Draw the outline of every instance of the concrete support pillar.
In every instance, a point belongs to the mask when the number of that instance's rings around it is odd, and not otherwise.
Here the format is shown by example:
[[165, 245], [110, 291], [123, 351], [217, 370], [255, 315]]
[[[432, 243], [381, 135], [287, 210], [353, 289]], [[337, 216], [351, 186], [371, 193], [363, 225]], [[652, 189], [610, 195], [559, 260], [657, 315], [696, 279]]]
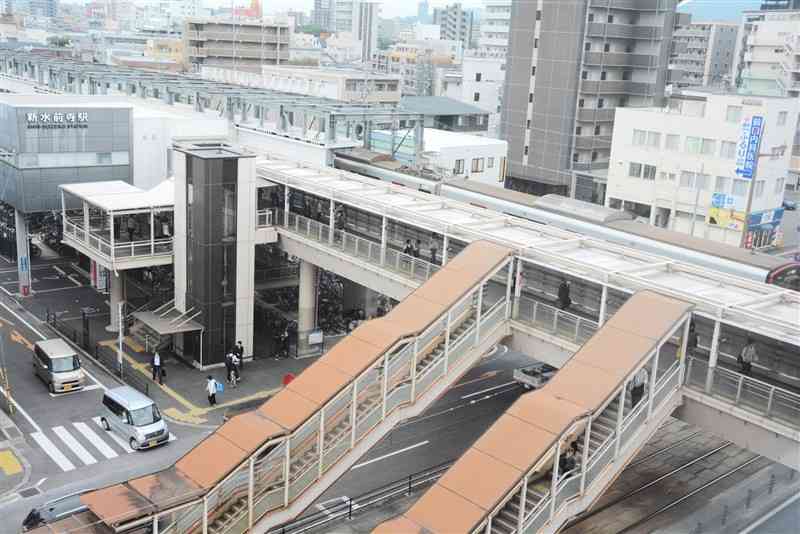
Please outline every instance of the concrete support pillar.
[[89, 206], [87, 202], [83, 201], [83, 215], [84, 237], [84, 242], [88, 244], [89, 240], [90, 224], [90, 219]]
[[199, 92], [195, 92], [194, 99], [194, 107], [195, 111], [199, 112], [203, 112], [204, 111], [204, 107], [202, 103], [201, 97]]
[[16, 242], [17, 248], [18, 286], [20, 295], [25, 296], [29, 295], [31, 287], [30, 259], [27, 222], [23, 213], [15, 209]]
[[314, 265], [303, 260], [300, 265], [299, 293], [298, 306], [298, 331], [304, 333], [316, 329], [316, 313], [318, 268]]
[[715, 322], [712, 336], [711, 345], [709, 349], [709, 358], [708, 367], [705, 385], [705, 392], [710, 393], [712, 388], [715, 368], [716, 368], [718, 360], [720, 335], [721, 331], [721, 322], [718, 318]]
[[363, 309], [365, 314], [365, 318], [375, 315], [377, 308], [377, 299], [378, 293], [356, 283], [343, 279], [343, 295], [342, 302], [344, 311], [348, 311], [354, 309]]
[[119, 312], [120, 305], [124, 300], [124, 281], [122, 275], [117, 272], [111, 271], [109, 274], [109, 296], [110, 318], [109, 324], [105, 329], [110, 332], [118, 332], [120, 319]]

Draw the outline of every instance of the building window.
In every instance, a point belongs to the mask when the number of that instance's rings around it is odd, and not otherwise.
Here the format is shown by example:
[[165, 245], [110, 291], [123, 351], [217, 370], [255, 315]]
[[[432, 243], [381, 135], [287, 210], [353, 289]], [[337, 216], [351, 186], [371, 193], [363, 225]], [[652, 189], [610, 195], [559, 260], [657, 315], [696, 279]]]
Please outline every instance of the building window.
[[633, 140], [632, 144], [635, 146], [641, 146], [645, 144], [646, 140], [646, 136], [647, 132], [643, 130], [633, 129]]
[[536, 12], [536, 16], [535, 20], [539, 21], [541, 20], [541, 16], [542, 14], [541, 10], [537, 10]]
[[473, 96], [474, 103], [475, 102], [479, 102], [480, 100], [480, 94], [479, 92], [475, 92]]
[[600, 79], [603, 81], [605, 81], [607, 78], [607, 72], [605, 71], [601, 71]]
[[532, 103], [533, 101], [533, 93], [529, 93], [529, 103]]
[[716, 141], [711, 139], [703, 138], [701, 144], [701, 153], [704, 155], [711, 155], [715, 154], [716, 150]]
[[780, 195], [782, 194], [785, 187], [785, 178], [781, 177], [776, 180], [774, 192], [775, 195]]
[[604, 52], [606, 52], [606, 53], [610, 52], [610, 45], [609, 43], [605, 43], [604, 46]]
[[598, 109], [602, 109], [604, 106], [604, 98], [599, 98], [597, 102], [597, 107]]
[[669, 151], [678, 151], [680, 146], [680, 136], [673, 134], [667, 134], [665, 144], [665, 149]]
[[110, 165], [112, 162], [112, 155], [109, 151], [104, 153], [96, 153], [96, 162], [101, 165], [108, 164]]
[[612, 15], [608, 15], [607, 20], [608, 23], [614, 23], [614, 16]]
[[480, 73], [476, 73], [475, 76], [475, 80], [476, 82], [480, 82], [482, 77], [482, 74]]
[[731, 183], [731, 179], [729, 177], [721, 176], [717, 176], [716, 179], [714, 191], [721, 193], [727, 193]]
[[584, 108], [585, 106], [585, 101], [582, 97], [580, 100], [579, 98], [578, 107], [580, 108]]
[[596, 151], [592, 151], [591, 156], [591, 161], [594, 162], [598, 159], [598, 152]]
[[642, 163], [630, 162], [629, 167], [629, 176], [631, 177], [640, 178], [642, 174]]
[[593, 22], [594, 20], [594, 15], [593, 13], [589, 13], [588, 18], [588, 22]]
[[736, 148], [737, 146], [735, 142], [721, 141], [720, 148], [720, 157], [724, 159], [735, 159], [736, 155]]
[[578, 163], [579, 161], [579, 155], [576, 151], [572, 156], [572, 160], [574, 163]]
[[692, 154], [699, 154], [701, 150], [702, 143], [702, 139], [698, 137], [688, 136], [687, 135], [685, 143], [685, 152]]
[[456, 159], [455, 162], [454, 173], [455, 175], [459, 175], [463, 174], [464, 170], [464, 160], [462, 159]]
[[646, 180], [655, 180], [656, 174], [656, 167], [651, 165], [644, 165], [642, 178]]
[[601, 133], [601, 128], [598, 124], [594, 129], [594, 135], [599, 136]]
[[524, 154], [526, 157], [529, 153], [529, 148], [526, 144], [526, 146], [524, 146]]
[[622, 208], [622, 200], [620, 199], [610, 198], [609, 201], [609, 207], [612, 209], [621, 210]]
[[529, 130], [530, 130], [531, 126], [531, 121], [529, 118], [526, 122], [526, 129]]
[[737, 123], [741, 121], [742, 110], [742, 106], [735, 106], [729, 105], [726, 109], [726, 121], [728, 122]]
[[778, 115], [778, 126], [782, 126], [786, 124], [788, 115], [788, 111], [780, 111]]
[[685, 188], [693, 189], [695, 182], [695, 174], [691, 172], [686, 171], [682, 171], [680, 177], [680, 187]]
[[471, 171], [474, 173], [480, 173], [484, 171], [484, 158], [473, 158], [472, 160], [472, 164]]
[[584, 70], [581, 74], [581, 79], [583, 80], [587, 80], [588, 78], [588, 72]]
[[667, 181], [674, 182], [677, 176], [673, 173], [660, 172], [662, 173], [659, 173], [659, 179], [662, 181]]
[[754, 194], [755, 198], [760, 198], [763, 196], [765, 187], [765, 181], [763, 180], [758, 180], [755, 186], [755, 190]]
[[575, 130], [575, 134], [579, 136], [582, 135], [582, 127], [580, 126], [576, 126]]
[[494, 168], [494, 157], [488, 157], [487, 160], [487, 168], [491, 169]]
[[737, 179], [739, 178], [733, 180], [733, 185], [732, 194], [735, 196], [743, 197], [747, 195], [748, 187], [748, 181], [743, 179]]
[[538, 49], [539, 40], [540, 39], [536, 38], [534, 40], [534, 49]]
[[532, 66], [531, 72], [531, 76], [535, 76], [536, 72], [536, 66]]
[[632, 71], [626, 70], [622, 72], [622, 80], [625, 81], [630, 81], [632, 78]]
[[585, 51], [591, 51], [591, 44], [590, 42], [586, 42], [585, 45]]
[[649, 148], [656, 148], [656, 149], [660, 148], [661, 140], [661, 135], [659, 132], [649, 131], [647, 133], [647, 143], [646, 143]]

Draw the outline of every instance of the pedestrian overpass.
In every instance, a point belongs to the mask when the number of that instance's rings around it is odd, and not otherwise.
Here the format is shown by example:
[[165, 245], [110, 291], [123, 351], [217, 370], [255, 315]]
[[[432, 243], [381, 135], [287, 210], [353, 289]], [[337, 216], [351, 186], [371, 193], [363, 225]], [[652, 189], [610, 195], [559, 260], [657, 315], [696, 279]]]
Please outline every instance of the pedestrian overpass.
[[[312, 171], [301, 166], [268, 160], [260, 164], [264, 179], [284, 186], [285, 206], [258, 215], [255, 225], [273, 224], [282, 245], [289, 243], [309, 261], [334, 261], [357, 282], [382, 292], [392, 283], [402, 302], [385, 317], [366, 322], [255, 412], [233, 418], [167, 470], [84, 495], [89, 511], [80, 517], [97, 532], [263, 532], [299, 514], [399, 421], [418, 415], [504, 337], [524, 346], [535, 356], [555, 352], [536, 350], [538, 344], [559, 348], [556, 365], [565, 367], [546, 389], [524, 396], [462, 459], [462, 464], [394, 526], [448, 532], [553, 530], [593, 502], [668, 415], [676, 409], [681, 417], [701, 419], [710, 408], [726, 415], [705, 425], [743, 425], [760, 438], [751, 443], [752, 450], [798, 469], [800, 397], [789, 388], [733, 373], [726, 366], [724, 329], [733, 328], [782, 343], [798, 343], [800, 301], [789, 292], [654, 258], [459, 203], [441, 200], [333, 170]], [[337, 204], [361, 211], [339, 228], [301, 215], [288, 203], [291, 192], [313, 190], [320, 199], [327, 195], [331, 215]], [[413, 228], [444, 239], [441, 264], [407, 256], [397, 251]], [[689, 322], [712, 318], [707, 359], [686, 353]], [[573, 314], [548, 305], [562, 276], [583, 284], [573, 289]], [[627, 392], [631, 378], [642, 366], [650, 370], [646, 398], [634, 407]], [[443, 498], [465, 506], [463, 514], [439, 514], [453, 523], [426, 523]], [[581, 456], [574, 469], [561, 474], [554, 459], [575, 441]], [[498, 475], [481, 488], [468, 488], [463, 473], [488, 469]], [[514, 441], [501, 438], [509, 432], [527, 433], [536, 446], [516, 451]], [[768, 356], [776, 361], [784, 355], [776, 348]]]

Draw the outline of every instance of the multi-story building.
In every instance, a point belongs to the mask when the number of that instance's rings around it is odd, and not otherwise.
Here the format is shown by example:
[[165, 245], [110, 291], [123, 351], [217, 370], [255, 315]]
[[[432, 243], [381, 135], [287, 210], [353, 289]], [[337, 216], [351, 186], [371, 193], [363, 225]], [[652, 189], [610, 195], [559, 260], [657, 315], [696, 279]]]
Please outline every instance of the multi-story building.
[[[791, 156], [791, 145], [800, 108], [800, 100], [794, 98], [741, 95], [711, 88], [696, 89], [675, 93], [666, 107], [617, 109], [608, 179], [607, 206], [632, 212], [657, 226], [737, 246], [760, 247], [771, 243], [783, 213], [782, 204]], [[764, 123], [757, 167], [752, 179], [735, 171], [740, 167], [738, 151], [745, 125], [755, 116], [763, 117]]]
[[731, 73], [737, 41], [738, 24], [725, 22], [697, 22], [677, 27], [673, 35], [671, 57], [669, 67], [669, 82], [679, 87], [717, 85], [731, 82]]
[[30, 14], [35, 16], [52, 18], [57, 16], [58, 12], [58, 0], [28, 0], [29, 12]]
[[460, 64], [463, 58], [463, 43], [459, 41], [434, 40], [404, 42], [395, 44], [388, 50], [382, 50], [373, 55], [372, 67], [376, 72], [399, 75], [402, 80], [402, 95], [421, 96], [433, 96], [436, 91], [436, 74], [438, 69]]
[[355, 34], [360, 41], [362, 50], [361, 54], [362, 62], [369, 64], [373, 56], [378, 51], [378, 28], [380, 5], [377, 1], [363, 1], [358, 3], [358, 11], [356, 19]]
[[505, 55], [494, 51], [480, 49], [466, 52], [460, 67], [437, 69], [437, 95], [446, 96], [478, 107], [486, 111], [489, 115], [488, 136], [496, 139], [499, 135], [499, 126], [505, 76], [504, 66]]
[[417, 10], [417, 19], [418, 23], [423, 24], [428, 24], [430, 17], [430, 9], [428, 0], [423, 0], [418, 3]]
[[291, 25], [288, 20], [272, 19], [232, 21], [228, 19], [188, 19], [185, 24], [184, 38], [186, 55], [189, 63], [196, 72], [203, 66], [214, 66], [246, 71], [260, 72], [262, 65], [279, 64], [289, 60], [290, 35], [292, 31]]
[[216, 67], [203, 67], [201, 72], [202, 78], [211, 80], [310, 96], [328, 98], [345, 102], [360, 102], [394, 104], [399, 103], [401, 98], [400, 80], [398, 76], [378, 75], [354, 69], [327, 68], [323, 69], [310, 67], [265, 65], [260, 74], [249, 72], [235, 72], [229, 69]]
[[733, 70], [734, 82], [738, 88], [758, 93], [771, 92], [778, 94], [800, 95], [800, 69], [796, 63], [798, 38], [800, 38], [800, 10], [780, 10], [776, 11], [749, 11], [744, 13], [740, 26]]
[[609, 160], [615, 108], [653, 106], [662, 102], [677, 0], [584, 0], [565, 2], [558, 0], [533, 0], [512, 3], [510, 43], [506, 67], [506, 87], [501, 124], [502, 134], [509, 144], [509, 188], [538, 194], [545, 193], [569, 194], [579, 199], [602, 202]]
[[470, 10], [466, 10], [460, 3], [456, 3], [440, 8], [435, 8], [433, 14], [433, 23], [440, 25], [440, 38], [444, 40], [457, 40], [463, 43], [465, 48], [471, 47], [474, 39], [474, 13]]
[[480, 36], [478, 40], [478, 44], [479, 48], [499, 55], [505, 58], [508, 48], [512, 0], [483, 0], [483, 12], [480, 27]]
[[800, 0], [762, 0], [761, 6], [761, 10], [768, 10], [791, 9], [800, 9]]
[[314, 0], [314, 7], [312, 13], [312, 22], [324, 30], [329, 30], [332, 26], [331, 16], [332, 12], [331, 6], [335, 3], [335, 0]]

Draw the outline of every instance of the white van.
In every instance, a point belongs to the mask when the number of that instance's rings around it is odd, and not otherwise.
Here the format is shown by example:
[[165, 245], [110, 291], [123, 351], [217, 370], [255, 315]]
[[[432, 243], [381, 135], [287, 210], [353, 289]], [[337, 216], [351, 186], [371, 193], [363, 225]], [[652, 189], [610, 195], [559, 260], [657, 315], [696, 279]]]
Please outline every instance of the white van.
[[63, 340], [59, 338], [35, 342], [33, 352], [33, 372], [47, 384], [50, 393], [66, 392], [79, 390], [84, 387], [86, 378], [77, 352]]
[[103, 414], [101, 418], [101, 424], [105, 430], [115, 432], [122, 436], [134, 450], [148, 449], [169, 442], [169, 430], [153, 400], [128, 385], [106, 391], [103, 398]]

